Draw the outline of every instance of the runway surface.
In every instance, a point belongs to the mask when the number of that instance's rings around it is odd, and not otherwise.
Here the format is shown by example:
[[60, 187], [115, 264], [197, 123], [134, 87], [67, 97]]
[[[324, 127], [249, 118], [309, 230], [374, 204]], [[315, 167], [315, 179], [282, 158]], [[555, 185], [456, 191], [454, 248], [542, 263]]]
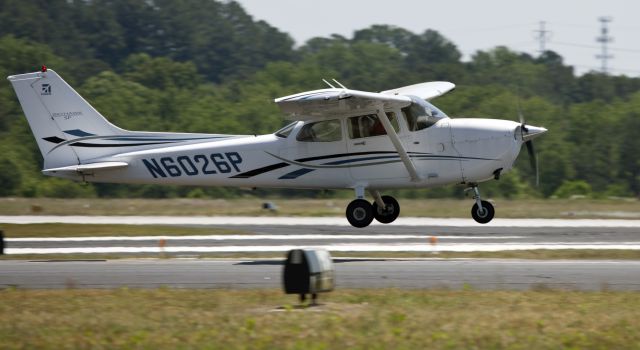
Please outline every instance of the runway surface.
[[[187, 256], [208, 252], [284, 252], [292, 248], [313, 247], [345, 252], [421, 251], [425, 252], [514, 250], [521, 249], [640, 249], [640, 220], [587, 220], [497, 219], [489, 225], [478, 225], [470, 219], [448, 219], [404, 218], [391, 225], [373, 225], [364, 229], [349, 227], [344, 218], [219, 217], [79, 217], [13, 216], [0, 218], [0, 222], [21, 223], [146, 224], [238, 229], [249, 234], [227, 235], [171, 236], [159, 231], [155, 236], [135, 237], [118, 236], [100, 237], [13, 238], [9, 234], [6, 243], [7, 254], [167, 252], [175, 256]], [[460, 259], [340, 259], [335, 260], [337, 288], [393, 287], [398, 288], [460, 288], [465, 285], [482, 289], [510, 289], [555, 288], [589, 290], [613, 289], [640, 290], [640, 261], [559, 261]], [[143, 260], [126, 259], [109, 261], [0, 261], [0, 287], [15, 286], [22, 288], [79, 288], [152, 287], [166, 286], [182, 288], [279, 288], [281, 283], [282, 259], [246, 260], [149, 259]]]
[[[551, 261], [460, 259], [413, 259], [405, 260], [383, 259], [336, 259], [334, 263], [336, 278], [336, 288], [441, 288], [514, 289], [518, 290], [535, 289], [603, 290], [640, 290], [640, 261]], [[144, 288], [168, 287], [181, 288], [281, 288], [282, 261], [275, 259], [259, 260], [135, 260], [48, 262], [16, 261], [0, 261], [0, 289], [12, 286], [20, 288], [114, 288], [121, 287]]]
[[[591, 220], [497, 219], [489, 225], [478, 225], [470, 219], [448, 219], [406, 218], [390, 225], [375, 225], [362, 229], [350, 227], [343, 218], [221, 217], [79, 217], [57, 216], [14, 216], [0, 218], [0, 222], [21, 223], [41, 223], [58, 222], [94, 224], [156, 224], [235, 229], [249, 233], [245, 235], [170, 236], [160, 230], [155, 236], [133, 237], [22, 238], [12, 238], [8, 234], [6, 254], [96, 253], [157, 253], [161, 251], [178, 254], [230, 252], [282, 252], [295, 248], [306, 247], [321, 248], [336, 252], [391, 252], [404, 251], [427, 252], [455, 251], [459, 252], [513, 250], [550, 249], [640, 249], [640, 220]], [[165, 246], [159, 246], [162, 239]]]

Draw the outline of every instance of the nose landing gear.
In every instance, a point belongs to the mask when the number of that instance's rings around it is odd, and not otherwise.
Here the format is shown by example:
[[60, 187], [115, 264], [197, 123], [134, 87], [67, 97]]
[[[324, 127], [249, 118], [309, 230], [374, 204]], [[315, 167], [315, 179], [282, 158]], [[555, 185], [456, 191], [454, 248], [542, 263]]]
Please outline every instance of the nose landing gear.
[[474, 199], [476, 203], [472, 206], [471, 215], [475, 221], [481, 224], [485, 224], [489, 222], [493, 219], [495, 212], [493, 205], [489, 202], [481, 199], [479, 191], [477, 184], [472, 184], [470, 189], [474, 191]]

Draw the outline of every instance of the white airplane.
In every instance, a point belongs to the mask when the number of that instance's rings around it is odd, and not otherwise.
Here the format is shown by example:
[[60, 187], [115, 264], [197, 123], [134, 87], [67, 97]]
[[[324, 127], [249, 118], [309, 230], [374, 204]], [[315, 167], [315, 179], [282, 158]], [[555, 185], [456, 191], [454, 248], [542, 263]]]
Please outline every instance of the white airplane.
[[[381, 196], [380, 191], [401, 188], [422, 188], [454, 184], [467, 184], [474, 192], [473, 218], [480, 223], [487, 223], [495, 216], [492, 203], [481, 199], [477, 184], [498, 177], [511, 169], [524, 142], [527, 146], [536, 171], [532, 140], [548, 130], [508, 120], [484, 119], [453, 119], [427, 101], [453, 90], [455, 85], [448, 82], [429, 82], [376, 93], [351, 90], [334, 80], [337, 87], [326, 81], [330, 88], [305, 92], [276, 99], [275, 102], [292, 122], [272, 135], [250, 135], [203, 134], [126, 131], [111, 124], [56, 73], [43, 67], [39, 72], [9, 76], [44, 159], [43, 174], [80, 181], [122, 183], [317, 189], [354, 189], [356, 198], [346, 208], [346, 218], [354, 227], [366, 227], [375, 219], [382, 223], [391, 223], [399, 216], [400, 206], [392, 196]], [[365, 190], [374, 198], [372, 203], [365, 199]]]

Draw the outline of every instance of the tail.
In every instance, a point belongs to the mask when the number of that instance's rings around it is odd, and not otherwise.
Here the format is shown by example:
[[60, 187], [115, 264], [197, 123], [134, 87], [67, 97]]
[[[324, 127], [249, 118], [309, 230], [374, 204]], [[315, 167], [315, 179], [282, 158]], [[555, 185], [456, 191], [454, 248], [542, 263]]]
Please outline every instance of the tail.
[[162, 147], [166, 145], [215, 141], [232, 137], [232, 135], [137, 132], [133, 132], [121, 129], [109, 122], [70, 86], [53, 69], [44, 71], [11, 76], [7, 78], [12, 84], [44, 159], [44, 168], [49, 169], [98, 162], [111, 155], [132, 151]]
[[60, 147], [66, 143], [78, 137], [87, 137], [97, 135], [111, 135], [118, 136], [128, 133], [110, 123], [72, 88], [53, 70], [10, 76], [7, 78], [12, 84], [45, 161], [45, 169], [71, 165], [80, 164], [82, 159], [93, 156], [84, 154], [74, 147]]

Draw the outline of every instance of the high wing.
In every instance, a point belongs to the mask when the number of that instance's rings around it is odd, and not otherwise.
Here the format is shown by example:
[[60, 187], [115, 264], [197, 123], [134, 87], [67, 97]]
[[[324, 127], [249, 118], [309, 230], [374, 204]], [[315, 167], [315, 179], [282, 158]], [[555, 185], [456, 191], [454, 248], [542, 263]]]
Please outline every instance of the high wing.
[[407, 106], [412, 102], [408, 96], [416, 96], [423, 99], [428, 100], [441, 96], [454, 89], [456, 84], [440, 81], [435, 81], [411, 85], [377, 93], [346, 89], [333, 88], [309, 91], [274, 99], [276, 103], [289, 120], [306, 120], [321, 117], [331, 118], [366, 111], [374, 111], [382, 105], [384, 109], [402, 108]]
[[285, 118], [292, 120], [306, 120], [321, 117], [331, 118], [339, 116], [343, 116], [364, 111], [374, 112], [382, 105], [384, 109], [392, 109], [398, 107], [402, 108], [408, 106], [411, 102], [410, 98], [406, 96], [392, 95], [345, 89], [332, 88], [305, 92], [275, 99], [275, 102], [286, 115]]
[[416, 84], [394, 89], [390, 90], [382, 91], [381, 94], [390, 95], [410, 95], [419, 97], [425, 100], [429, 100], [443, 95], [455, 88], [455, 84], [450, 82], [438, 81], [428, 82]]

